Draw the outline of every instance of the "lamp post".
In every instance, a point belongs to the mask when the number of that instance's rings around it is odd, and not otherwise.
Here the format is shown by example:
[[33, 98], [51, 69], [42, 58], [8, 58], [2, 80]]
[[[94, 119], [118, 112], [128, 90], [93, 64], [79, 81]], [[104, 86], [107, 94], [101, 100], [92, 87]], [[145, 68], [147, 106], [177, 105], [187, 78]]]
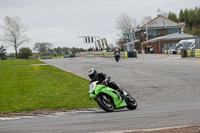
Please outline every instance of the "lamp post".
[[148, 23], [146, 21], [146, 31], [143, 33], [146, 34], [146, 38], [145, 38], [147, 42], [148, 38], [148, 29], [147, 25]]
[[146, 40], [148, 40], [148, 29], [147, 25], [148, 23], [146, 21]]

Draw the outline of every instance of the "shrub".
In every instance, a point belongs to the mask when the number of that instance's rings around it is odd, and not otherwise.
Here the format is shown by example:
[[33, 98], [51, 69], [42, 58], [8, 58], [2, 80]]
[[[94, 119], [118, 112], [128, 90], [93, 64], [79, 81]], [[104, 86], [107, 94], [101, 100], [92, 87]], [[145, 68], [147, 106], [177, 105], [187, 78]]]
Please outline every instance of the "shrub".
[[19, 58], [22, 59], [29, 59], [29, 56], [33, 55], [32, 54], [32, 52], [30, 48], [26, 47], [22, 47], [19, 51]]
[[2, 60], [6, 60], [6, 54], [5, 56], [6, 51], [5, 53], [6, 49], [5, 50], [3, 46], [1, 46], [0, 49], [0, 59]]

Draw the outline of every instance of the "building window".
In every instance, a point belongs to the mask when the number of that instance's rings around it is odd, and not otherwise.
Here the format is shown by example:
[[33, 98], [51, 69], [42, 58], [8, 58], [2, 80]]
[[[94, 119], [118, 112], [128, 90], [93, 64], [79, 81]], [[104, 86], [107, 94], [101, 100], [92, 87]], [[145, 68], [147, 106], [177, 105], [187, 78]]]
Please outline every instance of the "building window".
[[127, 34], [122, 37], [125, 39], [129, 39], [129, 36]]
[[123, 33], [123, 38], [126, 39], [130, 39], [130, 41], [133, 41], [135, 38], [135, 33]]
[[169, 28], [171, 29], [167, 29], [165, 30], [166, 34], [171, 34], [179, 32], [179, 29], [177, 28]]
[[149, 29], [148, 31], [148, 35], [160, 35], [160, 30], [158, 29]]

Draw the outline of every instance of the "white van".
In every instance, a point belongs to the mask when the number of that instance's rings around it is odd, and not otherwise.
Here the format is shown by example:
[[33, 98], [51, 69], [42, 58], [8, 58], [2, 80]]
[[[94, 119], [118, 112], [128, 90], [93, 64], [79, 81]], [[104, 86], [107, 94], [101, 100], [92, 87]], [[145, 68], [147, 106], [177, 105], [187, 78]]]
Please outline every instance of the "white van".
[[195, 39], [189, 39], [187, 40], [182, 40], [178, 43], [176, 45], [176, 49], [181, 50], [183, 49], [188, 50], [193, 49], [195, 46]]
[[194, 49], [195, 47], [195, 41], [192, 41], [191, 46], [190, 44], [190, 49]]

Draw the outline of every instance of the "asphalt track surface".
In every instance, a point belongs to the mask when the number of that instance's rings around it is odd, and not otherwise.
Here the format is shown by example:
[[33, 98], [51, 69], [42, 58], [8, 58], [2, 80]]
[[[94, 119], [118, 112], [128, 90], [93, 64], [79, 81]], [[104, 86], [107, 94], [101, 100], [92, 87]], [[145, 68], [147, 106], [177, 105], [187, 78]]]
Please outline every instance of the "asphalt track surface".
[[89, 68], [94, 68], [111, 76], [111, 79], [115, 81], [126, 90], [135, 97], [138, 103], [138, 109], [131, 111], [126, 109], [116, 110], [110, 114], [100, 109], [86, 109], [74, 112], [52, 114], [36, 116], [23, 116], [10, 120], [0, 120], [0, 133], [8, 132], [19, 133], [42, 133], [46, 132], [51, 133], [66, 133], [99, 132], [120, 131], [159, 128], [196, 125], [200, 125], [200, 58], [180, 58], [180, 56], [172, 55], [169, 56], [165, 55], [160, 55], [153, 54], [149, 55], [140, 55], [136, 58], [121, 59], [118, 63], [112, 58], [73, 58], [55, 59], [41, 60], [64, 70], [88, 79], [87, 72]]

